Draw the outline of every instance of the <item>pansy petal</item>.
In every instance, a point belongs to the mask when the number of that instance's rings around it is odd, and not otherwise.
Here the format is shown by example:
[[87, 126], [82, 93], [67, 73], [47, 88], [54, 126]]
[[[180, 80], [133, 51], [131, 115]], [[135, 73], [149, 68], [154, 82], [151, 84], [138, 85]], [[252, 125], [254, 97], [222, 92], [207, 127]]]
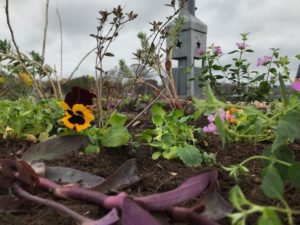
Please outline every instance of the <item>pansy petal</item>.
[[66, 115], [68, 116], [63, 117], [61, 120], [67, 128], [72, 129], [74, 129], [75, 125], [76, 124], [71, 123], [69, 120], [71, 117], [71, 115]]
[[71, 110], [71, 109], [68, 104], [63, 101], [59, 101], [58, 104], [60, 106], [65, 110]]
[[90, 123], [93, 119], [94, 121], [94, 117], [91, 111], [90, 110], [90, 109], [85, 106], [81, 104], [75, 104], [72, 109], [72, 110], [74, 113], [79, 112], [81, 112], [83, 116], [87, 123]]

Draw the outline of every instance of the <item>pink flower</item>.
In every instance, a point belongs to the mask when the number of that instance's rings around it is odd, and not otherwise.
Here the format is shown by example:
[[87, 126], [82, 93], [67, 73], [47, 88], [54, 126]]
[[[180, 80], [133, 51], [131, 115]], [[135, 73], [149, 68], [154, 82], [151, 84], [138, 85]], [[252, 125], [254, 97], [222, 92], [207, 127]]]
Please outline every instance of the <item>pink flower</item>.
[[263, 56], [263, 58], [258, 58], [257, 65], [257, 66], [261, 66], [261, 65], [265, 66], [266, 65], [272, 61], [272, 56]]
[[194, 51], [195, 56], [201, 56], [205, 54], [205, 50], [201, 48], [196, 48], [195, 53]]
[[210, 123], [213, 123], [215, 119], [215, 115], [213, 114], [212, 114], [207, 117], [207, 118]]
[[214, 54], [217, 55], [221, 55], [222, 54], [222, 50], [220, 46], [215, 46], [213, 49]]
[[300, 81], [295, 81], [291, 86], [295, 91], [300, 92]]
[[206, 133], [211, 133], [216, 134], [217, 129], [215, 124], [213, 123], [209, 123], [207, 126], [203, 127], [203, 131]]
[[248, 46], [249, 48], [249, 45], [243, 42], [241, 43], [236, 43], [236, 45], [238, 48], [238, 49], [242, 50], [247, 48]]

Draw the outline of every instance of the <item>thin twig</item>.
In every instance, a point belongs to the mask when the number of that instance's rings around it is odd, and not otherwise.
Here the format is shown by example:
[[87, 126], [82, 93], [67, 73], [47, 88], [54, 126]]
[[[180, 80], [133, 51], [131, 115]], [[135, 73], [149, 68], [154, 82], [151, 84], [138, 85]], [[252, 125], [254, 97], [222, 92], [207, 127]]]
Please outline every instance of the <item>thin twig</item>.
[[30, 71], [28, 70], [23, 61], [24, 61], [23, 57], [22, 56], [18, 46], [15, 40], [14, 33], [10, 23], [9, 12], [9, 2], [10, 1], [6, 0], [5, 10], [7, 23], [8, 26], [10, 31], [12, 40], [16, 50], [18, 56], [19, 57], [15, 59], [19, 62], [23, 68], [32, 80], [33, 82], [33, 84], [40, 98], [42, 98], [45, 96], [43, 92], [40, 89], [34, 77]]
[[6, 0], [6, 4], [5, 8], [6, 16], [7, 24], [9, 28], [11, 35], [13, 43], [16, 49], [18, 55], [20, 59], [22, 59], [21, 52], [20, 54], [19, 48], [15, 40], [14, 33], [10, 23], [9, 12], [9, 0]]
[[95, 47], [89, 51], [79, 62], [75, 68], [70, 75], [68, 79], [64, 82], [62, 83], [64, 84], [70, 81], [73, 76], [80, 66], [89, 55], [94, 52], [97, 48], [98, 47]]
[[149, 104], [133, 119], [126, 125], [126, 129], [127, 128], [133, 124], [140, 116], [144, 114], [144, 112], [148, 110], [163, 94], [163, 93], [165, 90], [166, 89], [162, 90], [158, 96]]
[[48, 20], [48, 16], [49, 4], [49, 0], [46, 1], [45, 17], [45, 22], [43, 36], [42, 52], [42, 56], [41, 54], [43, 61], [44, 63], [45, 52], [46, 42], [47, 36]]
[[62, 78], [63, 64], [63, 44], [62, 29], [62, 25], [60, 13], [59, 14], [58, 8], [56, 8], [56, 12], [59, 20], [60, 30], [60, 78]]

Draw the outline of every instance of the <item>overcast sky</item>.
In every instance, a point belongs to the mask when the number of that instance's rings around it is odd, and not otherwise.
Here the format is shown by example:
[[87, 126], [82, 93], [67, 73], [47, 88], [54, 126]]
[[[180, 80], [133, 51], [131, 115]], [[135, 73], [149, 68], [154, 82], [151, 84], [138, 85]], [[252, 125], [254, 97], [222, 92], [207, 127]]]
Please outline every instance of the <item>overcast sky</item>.
[[[300, 54], [300, 0], [196, 0], [197, 11], [196, 16], [208, 25], [208, 45], [213, 43], [222, 47], [224, 53], [231, 51], [235, 48], [235, 43], [240, 41], [240, 33], [250, 32], [250, 39], [248, 43], [255, 52], [251, 60], [255, 63], [257, 58], [271, 53], [270, 48], [281, 48], [281, 54], [290, 56], [292, 73], [295, 73], [299, 63], [294, 55]], [[136, 20], [126, 25], [113, 45], [110, 51], [114, 53], [116, 57], [107, 59], [104, 63], [106, 71], [118, 64], [119, 59], [125, 59], [129, 64], [134, 63], [132, 53], [140, 46], [136, 36], [139, 31], [148, 32], [150, 26], [148, 22], [155, 20], [163, 20], [173, 11], [163, 5], [170, 0], [50, 0], [48, 33], [46, 51], [46, 63], [59, 69], [60, 61], [60, 38], [58, 18], [56, 14], [57, 7], [62, 17], [64, 47], [63, 52], [63, 74], [70, 74], [82, 57], [95, 46], [96, 41], [89, 35], [96, 32], [97, 20], [99, 10], [111, 9], [118, 5], [124, 6], [126, 11], [133, 11], [139, 15]], [[45, 0], [9, 0], [10, 6], [11, 24], [14, 30], [17, 43], [22, 51], [28, 52], [32, 50], [41, 52], [44, 21]], [[10, 39], [10, 34], [6, 24], [4, 7], [6, 0], [0, 0], [1, 7], [0, 18], [0, 38]], [[95, 55], [93, 53], [80, 68], [77, 74], [94, 74]]]

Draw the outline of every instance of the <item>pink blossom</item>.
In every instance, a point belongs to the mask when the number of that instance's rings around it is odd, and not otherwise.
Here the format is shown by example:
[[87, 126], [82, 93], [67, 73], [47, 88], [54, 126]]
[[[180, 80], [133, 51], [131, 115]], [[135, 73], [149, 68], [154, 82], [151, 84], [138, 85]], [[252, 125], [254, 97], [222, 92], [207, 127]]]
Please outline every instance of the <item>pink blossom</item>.
[[236, 43], [236, 45], [238, 48], [238, 49], [242, 50], [247, 48], [248, 46], [249, 48], [249, 45], [243, 42], [241, 43]]
[[300, 92], [300, 81], [295, 81], [291, 86], [295, 91]]
[[215, 115], [213, 114], [212, 114], [207, 117], [207, 118], [210, 123], [213, 123], [215, 119]]
[[214, 54], [217, 55], [221, 55], [222, 54], [222, 50], [220, 46], [215, 46], [213, 49]]
[[196, 48], [195, 53], [194, 51], [195, 56], [201, 56], [205, 54], [205, 50], [201, 48]]
[[216, 134], [217, 129], [215, 124], [213, 123], [209, 123], [207, 126], [203, 127], [203, 131], [206, 133], [211, 133]]
[[257, 65], [257, 66], [261, 66], [261, 65], [265, 66], [266, 65], [272, 61], [272, 56], [263, 56], [263, 58], [258, 58]]

